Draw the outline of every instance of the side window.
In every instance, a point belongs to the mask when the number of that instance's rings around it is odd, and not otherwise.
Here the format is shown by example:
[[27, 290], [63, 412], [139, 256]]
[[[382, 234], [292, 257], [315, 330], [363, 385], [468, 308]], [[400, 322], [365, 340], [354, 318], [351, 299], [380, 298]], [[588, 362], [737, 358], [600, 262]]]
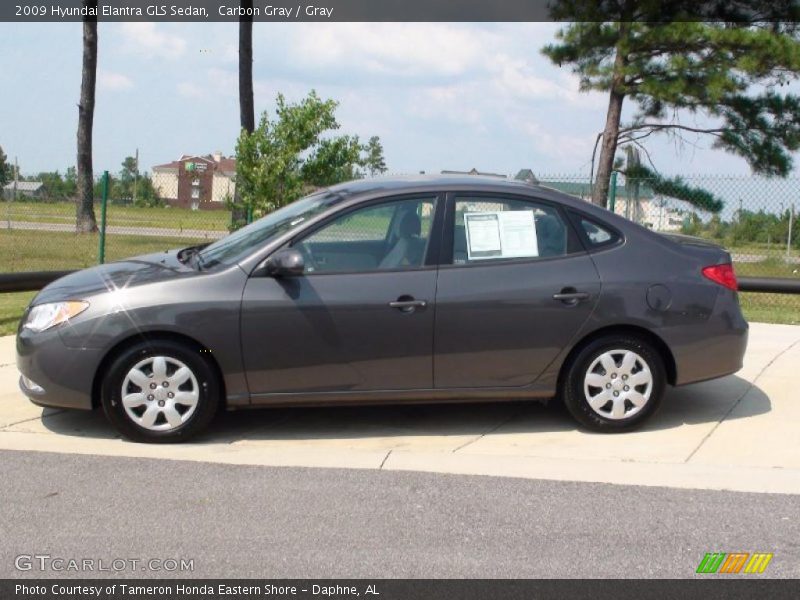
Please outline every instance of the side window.
[[477, 197], [457, 197], [455, 207], [453, 264], [467, 264], [481, 261], [518, 259], [527, 260], [565, 255], [567, 251], [567, 228], [558, 211], [554, 208], [534, 202], [512, 199]]
[[582, 230], [585, 234], [588, 242], [591, 247], [600, 247], [612, 244], [618, 241], [619, 237], [616, 233], [594, 221], [584, 217], [579, 217], [580, 225]]
[[436, 203], [435, 197], [399, 200], [361, 208], [341, 216], [293, 245], [303, 253], [307, 273], [334, 272], [338, 271], [355, 272], [394, 269], [408, 269], [422, 267], [426, 255]]

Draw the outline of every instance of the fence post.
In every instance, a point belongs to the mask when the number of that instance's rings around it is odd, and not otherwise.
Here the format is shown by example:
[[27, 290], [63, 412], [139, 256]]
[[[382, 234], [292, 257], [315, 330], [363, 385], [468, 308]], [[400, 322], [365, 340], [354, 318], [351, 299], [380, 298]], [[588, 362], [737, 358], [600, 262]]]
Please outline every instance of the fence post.
[[250, 204], [248, 204], [247, 209], [247, 224], [248, 224], [252, 223], [253, 217], [253, 206]]
[[612, 171], [610, 179], [609, 204], [609, 209], [613, 214], [615, 211], [616, 196], [617, 178], [617, 171]]
[[98, 263], [103, 265], [105, 258], [105, 247], [106, 225], [106, 214], [108, 195], [109, 174], [108, 171], [104, 171], [102, 178], [101, 216], [100, 223], [98, 257]]
[[794, 205], [793, 202], [790, 206], [789, 217], [789, 224], [787, 242], [786, 256], [787, 262], [790, 258], [791, 254], [792, 234], [793, 223], [794, 211]]

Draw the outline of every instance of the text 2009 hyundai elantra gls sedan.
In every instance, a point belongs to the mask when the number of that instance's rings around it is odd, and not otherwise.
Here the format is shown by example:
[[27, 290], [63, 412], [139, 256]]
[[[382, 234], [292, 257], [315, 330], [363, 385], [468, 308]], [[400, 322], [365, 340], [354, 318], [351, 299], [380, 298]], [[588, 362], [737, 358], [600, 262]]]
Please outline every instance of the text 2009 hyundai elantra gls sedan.
[[80, 271], [46, 286], [26, 310], [16, 337], [21, 388], [37, 405], [85, 409], [102, 406], [110, 421], [129, 439], [153, 442], [182, 441], [205, 429], [219, 408], [236, 409], [264, 406], [561, 398], [579, 423], [593, 430], [615, 432], [637, 427], [656, 411], [667, 384], [679, 385], [727, 375], [741, 368], [749, 329], [740, 312], [730, 255], [720, 248], [691, 238], [677, 239], [654, 233], [596, 206], [549, 189], [510, 181], [472, 177], [361, 180], [326, 189], [291, 204], [210, 245], [143, 256]]

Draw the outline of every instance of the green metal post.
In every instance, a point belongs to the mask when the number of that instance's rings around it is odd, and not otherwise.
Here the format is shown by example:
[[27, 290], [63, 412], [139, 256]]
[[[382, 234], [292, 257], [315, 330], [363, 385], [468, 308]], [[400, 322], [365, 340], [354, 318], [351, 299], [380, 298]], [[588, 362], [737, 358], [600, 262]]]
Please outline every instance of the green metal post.
[[108, 171], [104, 171], [102, 179], [101, 217], [100, 221], [98, 259], [99, 264], [103, 264], [105, 259], [105, 248], [106, 226], [106, 215], [108, 195], [109, 179], [109, 175]]
[[247, 224], [248, 224], [252, 223], [253, 219], [253, 209], [252, 205], [248, 205], [247, 212]]
[[617, 179], [617, 171], [612, 171], [610, 179], [609, 202], [609, 209], [612, 213], [615, 212], [616, 195]]

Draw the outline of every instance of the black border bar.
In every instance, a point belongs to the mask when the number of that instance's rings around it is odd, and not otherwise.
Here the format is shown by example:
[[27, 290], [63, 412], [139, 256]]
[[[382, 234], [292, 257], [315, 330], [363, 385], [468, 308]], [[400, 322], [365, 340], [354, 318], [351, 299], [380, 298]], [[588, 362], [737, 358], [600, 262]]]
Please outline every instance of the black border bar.
[[[759, 576], [713, 575], [695, 579], [673, 580], [585, 580], [486, 580], [363, 579], [351, 580], [257, 580], [118, 579], [80, 580], [76, 579], [0, 580], [0, 596], [5, 600], [84, 600], [91, 598], [114, 600], [192, 600], [199, 599], [252, 600], [256, 598], [276, 600], [428, 600], [458, 599], [463, 600], [562, 600], [566, 598], [581, 600], [659, 599], [670, 600], [676, 599], [731, 600], [761, 598], [776, 600], [796, 598], [797, 580], [762, 580]], [[149, 587], [152, 593], [127, 593], [122, 585]], [[42, 593], [21, 593], [18, 586], [41, 589]], [[294, 588], [296, 593], [267, 592], [268, 586], [284, 590]], [[180, 586], [199, 589], [196, 593], [179, 593]], [[220, 593], [225, 589], [249, 589], [241, 593]], [[325, 588], [328, 592], [315, 594], [313, 590]], [[80, 593], [68, 593], [72, 589], [86, 589]], [[352, 592], [330, 593], [335, 590], [356, 590]], [[261, 591], [257, 592], [248, 591], [255, 587]]]
[[[800, 21], [800, 0], [638, 0], [634, 2], [630, 0], [253, 0], [254, 14], [248, 15], [256, 22], [540, 22], [562, 20], [561, 12], [551, 10], [560, 5], [570, 5], [569, 15], [578, 15], [580, 21], [640, 21], [645, 22], [692, 21], [763, 22]], [[1, 0], [0, 5], [0, 22], [76, 22], [88, 17], [103, 21], [201, 22], [237, 22], [240, 18], [240, 0], [97, 0], [95, 13], [85, 14], [83, 0]]]

